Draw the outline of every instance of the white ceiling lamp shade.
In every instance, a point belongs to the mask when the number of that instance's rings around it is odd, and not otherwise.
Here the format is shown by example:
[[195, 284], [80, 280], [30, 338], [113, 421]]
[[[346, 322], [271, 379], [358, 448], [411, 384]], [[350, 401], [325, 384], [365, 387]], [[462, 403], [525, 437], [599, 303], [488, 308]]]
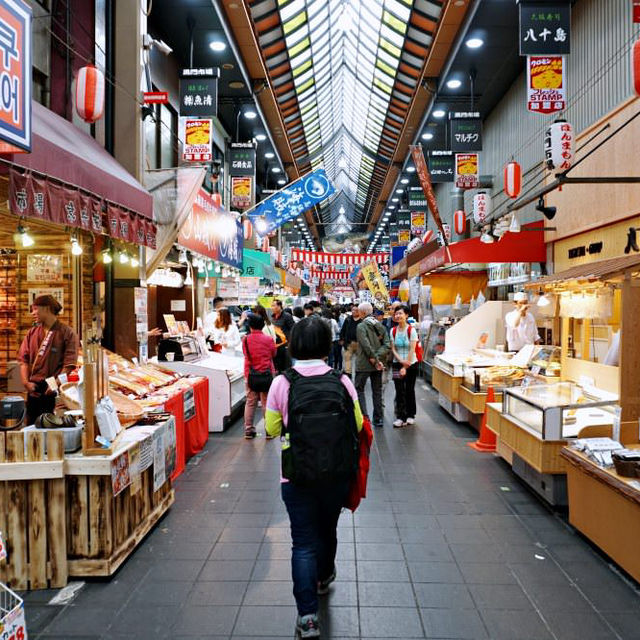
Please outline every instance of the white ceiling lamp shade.
[[264, 155], [265, 158], [268, 159], [273, 159], [275, 156], [276, 155], [272, 152], [266, 152]]
[[220, 40], [214, 40], [209, 43], [209, 45], [210, 49], [215, 52], [221, 52], [226, 50], [226, 43]]
[[421, 139], [427, 141], [431, 140], [434, 138], [434, 134], [430, 132], [426, 132], [422, 134]]
[[259, 133], [255, 135], [255, 139], [259, 142], [262, 142], [266, 140], [267, 138], [267, 136], [266, 135], [262, 133]]
[[442, 109], [437, 109], [432, 112], [432, 116], [435, 118], [440, 119], [444, 118], [446, 114], [446, 111]]
[[416, 169], [415, 168], [413, 165], [410, 165], [406, 167], [406, 171], [409, 173], [414, 173]]
[[474, 38], [469, 38], [465, 43], [468, 48], [471, 49], [477, 49], [483, 46], [484, 42], [481, 38], [477, 37], [472, 37]]
[[248, 109], [244, 111], [244, 117], [250, 120], [252, 120], [256, 118], [257, 117], [257, 113], [252, 109]]
[[475, 224], [483, 224], [488, 218], [491, 212], [491, 198], [486, 192], [482, 191], [474, 195], [473, 200], [473, 219]]
[[461, 80], [454, 78], [452, 79], [451, 79], [446, 82], [446, 86], [450, 89], [454, 89], [452, 90], [459, 89], [462, 85], [462, 84]]

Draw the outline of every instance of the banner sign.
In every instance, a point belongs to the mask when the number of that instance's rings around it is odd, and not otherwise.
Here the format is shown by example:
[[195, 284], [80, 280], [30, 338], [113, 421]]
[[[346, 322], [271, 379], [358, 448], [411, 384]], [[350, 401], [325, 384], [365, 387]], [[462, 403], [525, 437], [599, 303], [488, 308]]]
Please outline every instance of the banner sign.
[[147, 91], [143, 93], [143, 104], [169, 104], [169, 96], [168, 92], [164, 91]]
[[44, 178], [37, 177], [30, 173], [22, 173], [10, 168], [9, 201], [10, 210], [13, 214], [70, 227], [79, 228], [98, 235], [105, 233], [113, 238], [155, 249], [157, 229], [155, 224], [147, 218], [118, 206], [95, 197]]
[[0, 0], [0, 86], [0, 142], [0, 153], [31, 152], [31, 137], [32, 115], [31, 110], [32, 60], [32, 12], [27, 3], [20, 0]]
[[231, 179], [231, 207], [239, 209], [246, 209], [251, 206], [252, 186], [253, 176], [233, 176]]
[[415, 237], [416, 236], [421, 236], [425, 233], [426, 229], [426, 211], [411, 211], [411, 235]]
[[391, 262], [392, 266], [401, 261], [406, 255], [406, 251], [407, 247], [403, 245], [404, 246], [398, 246], [392, 247], [391, 252]]
[[335, 189], [322, 168], [309, 173], [260, 203], [248, 214], [252, 217], [262, 216], [266, 224], [265, 232], [270, 233], [290, 220], [299, 216], [307, 210], [323, 201], [335, 193]]
[[232, 143], [229, 147], [229, 164], [230, 170], [229, 172], [231, 176], [254, 176], [256, 168], [256, 150], [252, 143]]
[[225, 212], [215, 206], [211, 195], [201, 188], [196, 196], [191, 213], [180, 230], [178, 237], [179, 244], [201, 255], [239, 269], [242, 269], [243, 240], [242, 225], [238, 217]]
[[426, 198], [423, 191], [421, 187], [410, 187], [408, 190], [408, 201], [410, 210], [425, 210], [428, 205]]
[[468, 153], [464, 154], [455, 154], [455, 186], [462, 189], [468, 189], [477, 188], [479, 183], [479, 158], [477, 153]]
[[291, 249], [291, 262], [299, 262], [320, 264], [333, 265], [356, 265], [363, 264], [369, 261], [374, 260], [379, 263], [383, 263], [388, 262], [389, 257], [387, 253], [368, 254], [368, 253], [361, 254], [347, 253], [330, 253]]
[[454, 181], [454, 154], [450, 151], [430, 151], [427, 159], [429, 172], [433, 183], [445, 183]]
[[389, 223], [389, 230], [390, 246], [393, 247], [399, 244], [398, 241], [398, 225], [396, 221], [394, 221]]
[[180, 107], [179, 112], [181, 116], [200, 117], [210, 118], [217, 115], [217, 86], [219, 74], [219, 68], [196, 68], [194, 69], [183, 69], [179, 83], [180, 99]]
[[479, 112], [450, 112], [449, 116], [450, 120], [450, 148], [452, 152], [459, 152], [482, 151], [482, 121]]
[[399, 210], [397, 216], [398, 242], [401, 245], [407, 245], [411, 239], [411, 214], [409, 210]]
[[194, 119], [181, 117], [180, 120], [181, 131], [180, 136], [183, 141], [183, 146], [182, 159], [185, 161], [193, 161], [208, 162], [212, 160], [212, 133], [213, 131], [211, 119]]
[[541, 3], [534, 0], [522, 0], [519, 5], [519, 29], [520, 55], [561, 55], [570, 53], [570, 27], [571, 9], [569, 0]]
[[387, 288], [376, 262], [372, 261], [361, 267], [360, 274], [363, 278], [369, 290], [377, 301], [384, 302], [389, 302], [389, 296]]
[[426, 197], [428, 205], [438, 229], [442, 231], [442, 221], [440, 216], [436, 198], [431, 181], [431, 179], [424, 157], [421, 145], [410, 146], [410, 148], [417, 174]]
[[528, 101], [527, 106], [528, 110], [535, 113], [548, 114], [564, 110], [566, 106], [566, 77], [564, 60], [563, 56], [529, 56], [527, 60], [527, 85]]

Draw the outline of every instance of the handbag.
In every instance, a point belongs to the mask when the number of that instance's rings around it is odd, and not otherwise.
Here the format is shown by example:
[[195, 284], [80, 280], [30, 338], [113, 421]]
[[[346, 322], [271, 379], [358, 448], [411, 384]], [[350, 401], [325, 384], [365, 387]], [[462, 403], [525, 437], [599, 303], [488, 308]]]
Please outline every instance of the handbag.
[[249, 389], [252, 391], [260, 393], [265, 393], [269, 391], [273, 378], [271, 370], [261, 371], [254, 369], [251, 365], [251, 358], [249, 349], [248, 336], [245, 339], [245, 344], [247, 355], [249, 359], [249, 373], [247, 381]]

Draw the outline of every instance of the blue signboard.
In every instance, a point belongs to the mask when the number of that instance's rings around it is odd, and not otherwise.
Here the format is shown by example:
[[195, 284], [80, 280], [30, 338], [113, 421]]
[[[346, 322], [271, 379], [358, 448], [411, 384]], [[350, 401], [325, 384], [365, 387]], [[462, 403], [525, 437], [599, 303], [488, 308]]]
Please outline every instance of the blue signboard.
[[218, 260], [223, 263], [238, 269], [242, 269], [243, 265], [243, 228], [240, 219], [236, 217], [235, 221], [236, 225], [236, 234], [227, 239], [223, 238], [219, 239], [218, 250]]
[[261, 233], [270, 233], [290, 220], [296, 218], [313, 206], [323, 201], [335, 193], [335, 189], [322, 168], [308, 174], [258, 204], [248, 215], [252, 218], [263, 217], [267, 227]]
[[394, 265], [405, 257], [406, 253], [407, 245], [402, 245], [400, 246], [395, 246], [391, 248], [391, 265]]

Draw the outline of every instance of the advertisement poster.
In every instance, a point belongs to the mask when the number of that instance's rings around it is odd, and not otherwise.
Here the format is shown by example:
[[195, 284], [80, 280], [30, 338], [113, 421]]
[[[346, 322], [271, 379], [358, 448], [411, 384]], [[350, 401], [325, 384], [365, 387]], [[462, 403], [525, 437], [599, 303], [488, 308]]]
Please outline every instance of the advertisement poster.
[[48, 283], [55, 282], [63, 282], [63, 272], [62, 255], [27, 254], [27, 282], [44, 282]]
[[131, 448], [129, 452], [129, 464], [130, 486], [130, 494], [133, 495], [137, 494], [141, 488], [141, 480], [140, 461], [141, 445], [138, 443]]
[[180, 136], [183, 141], [183, 146], [182, 159], [185, 161], [212, 161], [212, 119], [196, 119], [180, 117], [181, 129], [181, 134]]
[[129, 452], [125, 451], [123, 454], [111, 461], [111, 475], [113, 496], [116, 496], [129, 486], [131, 481], [129, 466]]
[[148, 469], [153, 463], [154, 458], [153, 451], [153, 441], [151, 436], [150, 436], [140, 441], [139, 450], [140, 448], [139, 459], [139, 472], [141, 473]]
[[165, 454], [165, 465], [167, 477], [171, 477], [175, 468], [176, 464], [177, 449], [176, 448], [176, 433], [175, 418], [172, 416], [165, 424], [164, 434]]
[[134, 287], [134, 314], [137, 316], [147, 316], [147, 289], [143, 287]]
[[360, 270], [360, 274], [375, 299], [380, 302], [389, 302], [389, 296], [388, 291], [382, 276], [375, 261], [373, 261], [363, 266]]
[[239, 279], [238, 292], [238, 304], [254, 304], [260, 292], [260, 277], [242, 277]]
[[166, 469], [165, 450], [164, 429], [158, 429], [153, 434], [153, 460], [154, 492], [158, 491], [166, 481]]
[[422, 236], [426, 229], [426, 211], [411, 211], [411, 236]]
[[479, 158], [477, 153], [455, 154], [455, 166], [456, 178], [455, 183], [456, 187], [463, 189], [468, 189], [477, 188], [479, 183]]
[[530, 112], [545, 114], [549, 114], [564, 110], [566, 106], [566, 77], [564, 60], [563, 56], [529, 56], [527, 62], [527, 107]]
[[231, 178], [231, 207], [239, 209], [246, 209], [251, 206], [252, 194], [252, 177], [237, 177], [235, 176]]
[[[28, 640], [25, 616], [24, 604], [21, 604], [5, 615], [0, 620], [0, 640]], [[4, 613], [1, 608], [0, 613]]]
[[239, 285], [237, 279], [233, 278], [219, 278], [217, 281], [217, 295], [225, 300], [237, 300], [239, 293]]

